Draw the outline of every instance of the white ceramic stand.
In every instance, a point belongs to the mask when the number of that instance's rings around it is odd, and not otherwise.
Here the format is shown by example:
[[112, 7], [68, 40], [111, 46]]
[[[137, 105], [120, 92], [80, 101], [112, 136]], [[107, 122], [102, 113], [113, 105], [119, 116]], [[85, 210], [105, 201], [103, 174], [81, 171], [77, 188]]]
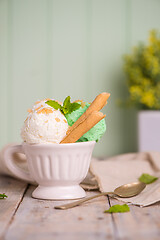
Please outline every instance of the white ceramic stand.
[[34, 198], [42, 199], [46, 199], [53, 200], [51, 199], [58, 200], [64, 200], [84, 198], [86, 195], [85, 191], [78, 185], [74, 185], [76, 186], [59, 186], [51, 187], [39, 186], [33, 191], [32, 196]]

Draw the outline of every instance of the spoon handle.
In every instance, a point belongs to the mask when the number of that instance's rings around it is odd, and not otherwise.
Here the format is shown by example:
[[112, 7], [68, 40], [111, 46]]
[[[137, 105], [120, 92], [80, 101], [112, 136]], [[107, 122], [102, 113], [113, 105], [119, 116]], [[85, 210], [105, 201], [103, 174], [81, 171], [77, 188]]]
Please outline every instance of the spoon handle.
[[104, 193], [100, 193], [96, 195], [89, 197], [84, 198], [77, 201], [76, 201], [66, 204], [58, 206], [53, 207], [56, 209], [60, 209], [63, 210], [75, 207], [76, 206], [80, 205], [80, 204], [95, 198], [106, 195], [111, 194], [116, 194], [113, 192], [102, 192]]

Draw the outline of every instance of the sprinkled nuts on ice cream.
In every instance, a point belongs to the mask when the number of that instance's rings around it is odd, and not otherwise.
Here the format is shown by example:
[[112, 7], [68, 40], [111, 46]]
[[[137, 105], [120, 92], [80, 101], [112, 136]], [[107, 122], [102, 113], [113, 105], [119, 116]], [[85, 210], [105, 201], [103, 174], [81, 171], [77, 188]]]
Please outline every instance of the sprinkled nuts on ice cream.
[[29, 113], [27, 118], [25, 121], [21, 131], [21, 136], [24, 141], [31, 144], [36, 143], [60, 143], [61, 141], [64, 137], [65, 136], [68, 129], [68, 125], [67, 121], [65, 117], [61, 112], [62, 111], [54, 109], [47, 104], [45, 102], [49, 99], [47, 99], [40, 101], [36, 102], [32, 109], [27, 110]]

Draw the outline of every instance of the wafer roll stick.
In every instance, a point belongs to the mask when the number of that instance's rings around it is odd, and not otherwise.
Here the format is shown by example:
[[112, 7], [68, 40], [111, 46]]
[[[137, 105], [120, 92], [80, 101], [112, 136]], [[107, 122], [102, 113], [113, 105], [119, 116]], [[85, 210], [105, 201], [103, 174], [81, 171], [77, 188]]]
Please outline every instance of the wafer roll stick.
[[109, 93], [104, 92], [100, 94], [94, 99], [94, 100], [88, 108], [75, 123], [70, 127], [69, 128], [67, 132], [67, 135], [74, 129], [82, 122], [94, 111], [99, 111], [105, 106], [110, 95]]
[[93, 111], [84, 121], [80, 121], [82, 122], [68, 134], [61, 142], [62, 143], [73, 143], [75, 142], [82, 136], [87, 132], [95, 125], [107, 115], [103, 115], [103, 113], [97, 111]]

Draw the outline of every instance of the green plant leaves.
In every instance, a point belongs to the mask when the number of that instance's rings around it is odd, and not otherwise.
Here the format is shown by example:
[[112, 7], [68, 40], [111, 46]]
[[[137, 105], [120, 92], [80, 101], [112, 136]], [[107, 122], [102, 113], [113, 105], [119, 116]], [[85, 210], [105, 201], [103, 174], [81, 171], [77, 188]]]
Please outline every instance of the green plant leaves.
[[132, 103], [136, 108], [146, 110], [144, 109], [156, 110], [160, 110], [160, 80], [159, 82], [160, 76], [160, 32], [157, 30], [152, 29], [149, 34], [148, 42], [144, 42], [134, 47], [132, 51], [124, 56], [124, 70], [126, 74], [127, 78], [127, 84], [129, 96], [128, 101]]

